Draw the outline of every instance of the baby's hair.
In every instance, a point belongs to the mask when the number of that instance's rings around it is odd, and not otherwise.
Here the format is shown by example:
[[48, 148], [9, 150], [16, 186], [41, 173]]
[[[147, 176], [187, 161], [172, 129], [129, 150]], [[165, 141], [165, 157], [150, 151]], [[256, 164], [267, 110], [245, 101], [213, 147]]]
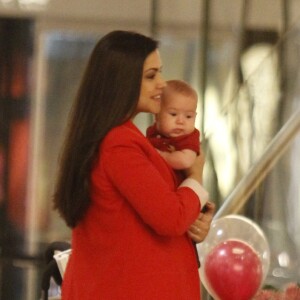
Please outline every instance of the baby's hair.
[[166, 93], [168, 90], [176, 92], [184, 95], [188, 97], [192, 97], [196, 99], [197, 101], [198, 97], [197, 93], [194, 88], [192, 88], [189, 84], [182, 80], [168, 80], [167, 83], [165, 90]]

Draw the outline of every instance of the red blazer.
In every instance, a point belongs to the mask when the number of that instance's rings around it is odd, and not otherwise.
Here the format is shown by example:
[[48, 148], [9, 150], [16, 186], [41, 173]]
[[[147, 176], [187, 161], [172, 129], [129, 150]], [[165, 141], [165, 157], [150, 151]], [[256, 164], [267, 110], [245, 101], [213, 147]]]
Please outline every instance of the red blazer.
[[157, 300], [200, 300], [200, 285], [196, 257], [192, 242], [185, 232], [197, 217], [201, 209], [198, 198], [191, 188], [185, 187], [177, 188], [178, 183], [173, 171], [160, 156], [150, 143], [130, 120], [124, 124], [115, 128], [109, 132], [102, 143], [100, 150], [100, 157], [91, 174], [91, 193], [92, 203], [84, 218], [72, 232], [72, 253], [65, 273], [62, 290], [62, 300]]

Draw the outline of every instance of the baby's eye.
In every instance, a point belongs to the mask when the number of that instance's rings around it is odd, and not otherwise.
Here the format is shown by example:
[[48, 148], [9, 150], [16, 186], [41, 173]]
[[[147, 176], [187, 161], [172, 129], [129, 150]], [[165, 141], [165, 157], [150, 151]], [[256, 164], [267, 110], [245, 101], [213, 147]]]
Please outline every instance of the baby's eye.
[[177, 114], [172, 112], [168, 113], [172, 116], [176, 116]]
[[197, 114], [191, 113], [189, 114], [187, 114], [186, 117], [188, 119], [194, 118], [196, 115]]

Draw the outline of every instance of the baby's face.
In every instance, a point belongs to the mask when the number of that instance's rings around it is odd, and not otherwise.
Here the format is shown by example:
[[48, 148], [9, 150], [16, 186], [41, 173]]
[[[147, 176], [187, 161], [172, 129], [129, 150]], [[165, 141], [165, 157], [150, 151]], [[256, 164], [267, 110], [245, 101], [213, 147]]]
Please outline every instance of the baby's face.
[[168, 137], [175, 137], [184, 135], [192, 133], [194, 129], [195, 123], [197, 103], [197, 99], [193, 97], [184, 95], [176, 92], [169, 92], [164, 98], [161, 105], [161, 110], [156, 116], [156, 122], [158, 131], [162, 134]]

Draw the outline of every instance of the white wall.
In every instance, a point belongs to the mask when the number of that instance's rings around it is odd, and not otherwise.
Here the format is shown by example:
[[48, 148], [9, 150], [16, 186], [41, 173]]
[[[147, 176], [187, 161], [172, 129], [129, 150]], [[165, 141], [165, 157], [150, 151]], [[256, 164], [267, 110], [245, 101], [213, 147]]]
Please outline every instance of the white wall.
[[[51, 18], [93, 21], [106, 23], [109, 22], [132, 23], [148, 25], [150, 23], [151, 11], [151, 0], [49, 0], [0, 0], [0, 16], [34, 16], [40, 18]], [[162, 25], [188, 25], [192, 26], [201, 22], [203, 1], [195, 0], [158, 0], [159, 10], [158, 19]], [[271, 28], [277, 28], [282, 26], [282, 0], [249, 0], [249, 18], [247, 22], [250, 26], [255, 26]], [[243, 0], [211, 0], [210, 2], [213, 13], [212, 18], [215, 26], [229, 26], [239, 21]], [[291, 23], [295, 23], [300, 17], [300, 0], [285, 0], [291, 6], [289, 11]]]

